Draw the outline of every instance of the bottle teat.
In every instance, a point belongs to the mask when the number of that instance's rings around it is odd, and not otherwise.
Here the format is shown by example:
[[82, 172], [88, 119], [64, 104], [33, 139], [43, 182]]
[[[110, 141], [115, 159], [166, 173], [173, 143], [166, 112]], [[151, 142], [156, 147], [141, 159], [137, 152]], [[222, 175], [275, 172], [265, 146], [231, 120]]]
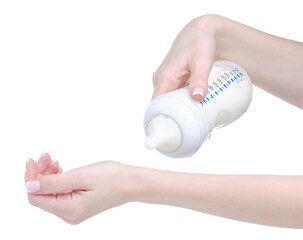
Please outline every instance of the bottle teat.
[[163, 115], [159, 115], [151, 119], [148, 125], [148, 138], [146, 139], [145, 144], [146, 148], [151, 149], [157, 149], [166, 152], [171, 152], [177, 150], [181, 144], [182, 140], [182, 135], [179, 127], [175, 121], [171, 118]]

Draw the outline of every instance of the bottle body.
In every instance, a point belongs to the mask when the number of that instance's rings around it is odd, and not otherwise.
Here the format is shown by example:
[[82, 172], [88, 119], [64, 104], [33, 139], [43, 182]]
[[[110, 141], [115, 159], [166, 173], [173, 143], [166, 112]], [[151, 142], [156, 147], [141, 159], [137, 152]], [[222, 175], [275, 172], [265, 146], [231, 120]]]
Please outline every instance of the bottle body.
[[[251, 101], [252, 95], [252, 85], [248, 75], [242, 68], [233, 63], [225, 61], [215, 61], [208, 80], [208, 92], [205, 98], [201, 101], [197, 101], [191, 98], [187, 86], [177, 90], [160, 96], [154, 99], [149, 105], [144, 118], [144, 124], [145, 132], [149, 139], [156, 139], [158, 143], [155, 148], [163, 154], [170, 157], [189, 157], [197, 151], [213, 129], [225, 126], [237, 119], [246, 111]], [[166, 127], [159, 128], [161, 124]], [[159, 116], [166, 119], [161, 120]], [[178, 130], [175, 129], [178, 125]]]

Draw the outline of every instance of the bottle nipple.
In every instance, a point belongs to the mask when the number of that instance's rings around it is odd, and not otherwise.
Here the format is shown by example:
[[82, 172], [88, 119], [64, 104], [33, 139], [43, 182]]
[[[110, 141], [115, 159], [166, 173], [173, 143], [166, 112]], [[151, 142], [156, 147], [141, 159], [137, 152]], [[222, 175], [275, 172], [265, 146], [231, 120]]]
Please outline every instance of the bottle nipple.
[[151, 119], [151, 120], [148, 124], [148, 136], [145, 142], [145, 144], [146, 148], [151, 149], [149, 150], [156, 149], [167, 152], [171, 152], [177, 150], [181, 144], [182, 140], [182, 134], [180, 129], [176, 122], [171, 118], [167, 116], [163, 115], [159, 115], [155, 117]]

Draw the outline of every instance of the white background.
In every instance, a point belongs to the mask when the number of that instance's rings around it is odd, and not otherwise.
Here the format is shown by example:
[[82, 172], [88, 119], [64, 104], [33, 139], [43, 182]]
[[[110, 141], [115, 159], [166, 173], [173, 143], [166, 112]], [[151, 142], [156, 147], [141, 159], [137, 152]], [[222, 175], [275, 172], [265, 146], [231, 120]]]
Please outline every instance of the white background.
[[226, 1], [222, 0], [144, 1], [11, 1], [0, 1], [0, 150], [1, 170], [0, 217], [1, 221], [0, 239], [17, 239], [21, 234], [26, 239], [228, 239], [303, 239], [303, 230], [287, 229], [268, 227], [234, 221], [174, 207], [132, 203], [104, 212], [76, 226], [69, 225], [57, 217], [29, 205], [23, 182], [26, 157], [37, 159], [43, 151], [47, 151], [58, 160], [65, 171], [73, 168], [108, 159], [141, 166], [190, 172], [234, 174], [238, 173], [269, 174], [302, 174], [302, 130], [303, 115], [301, 110], [255, 87], [253, 100], [247, 113], [232, 125], [214, 132], [211, 137], [193, 157], [186, 159], [170, 159], [144, 148], [143, 116], [153, 91], [151, 76], [165, 56], [178, 32], [193, 18], [208, 13], [216, 13], [278, 36], [303, 41], [302, 23], [303, 19], [300, 1], [276, 1], [272, 4], [267, 1]]

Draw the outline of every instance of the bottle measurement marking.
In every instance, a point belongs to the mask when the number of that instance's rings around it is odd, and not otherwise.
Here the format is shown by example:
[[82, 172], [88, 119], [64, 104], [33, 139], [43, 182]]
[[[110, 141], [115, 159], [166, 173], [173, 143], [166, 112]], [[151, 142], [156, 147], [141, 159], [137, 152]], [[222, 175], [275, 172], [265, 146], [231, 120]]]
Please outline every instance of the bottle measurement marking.
[[244, 75], [240, 72], [238, 68], [235, 68], [230, 71], [222, 73], [222, 75], [208, 85], [208, 91], [206, 97], [201, 101], [200, 102], [203, 106], [217, 97], [222, 93], [230, 86], [235, 85], [233, 84], [238, 84], [243, 81], [244, 81]]

